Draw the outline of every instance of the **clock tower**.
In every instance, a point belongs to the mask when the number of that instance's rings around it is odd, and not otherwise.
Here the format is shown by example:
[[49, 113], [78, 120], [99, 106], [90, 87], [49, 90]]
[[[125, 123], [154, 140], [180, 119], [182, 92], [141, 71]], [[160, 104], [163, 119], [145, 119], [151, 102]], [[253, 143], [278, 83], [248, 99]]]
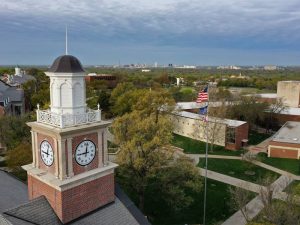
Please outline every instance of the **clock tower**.
[[50, 109], [46, 110], [37, 109], [37, 121], [28, 123], [31, 128], [32, 142], [33, 160], [32, 164], [23, 166], [28, 175], [28, 190], [29, 198], [33, 199], [43, 195], [45, 196], [62, 223], [67, 223], [115, 200], [114, 188], [114, 170], [118, 165], [108, 161], [107, 144], [107, 128], [111, 123], [101, 120], [101, 111], [98, 105], [98, 109], [94, 110], [87, 108], [85, 92], [85, 74], [81, 64], [76, 57], [69, 55], [63, 55], [56, 59], [46, 74], [50, 79]]

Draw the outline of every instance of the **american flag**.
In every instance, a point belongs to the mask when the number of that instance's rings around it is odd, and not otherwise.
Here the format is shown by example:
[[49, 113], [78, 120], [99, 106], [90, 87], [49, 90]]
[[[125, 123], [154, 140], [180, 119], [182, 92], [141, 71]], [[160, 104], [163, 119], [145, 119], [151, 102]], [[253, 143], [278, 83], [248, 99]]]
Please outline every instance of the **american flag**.
[[203, 90], [198, 93], [198, 96], [196, 102], [199, 103], [208, 101], [208, 86], [206, 86]]

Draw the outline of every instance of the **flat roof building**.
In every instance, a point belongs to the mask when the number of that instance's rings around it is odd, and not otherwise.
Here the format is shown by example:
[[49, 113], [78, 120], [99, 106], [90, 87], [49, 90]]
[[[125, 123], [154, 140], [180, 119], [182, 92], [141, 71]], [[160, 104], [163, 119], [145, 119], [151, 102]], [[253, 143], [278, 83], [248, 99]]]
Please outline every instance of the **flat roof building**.
[[216, 145], [223, 146], [227, 149], [232, 150], [239, 150], [248, 139], [248, 123], [244, 121], [235, 120], [219, 118], [208, 116], [208, 122], [206, 116], [191, 112], [185, 111], [186, 110], [198, 109], [204, 105], [202, 103], [188, 102], [182, 103], [177, 103], [177, 112], [174, 112], [171, 116], [174, 126], [174, 133], [187, 137], [205, 142], [206, 142], [206, 132], [208, 129], [208, 142]]
[[284, 158], [288, 158], [299, 159], [300, 157], [300, 122], [290, 121], [288, 121], [282, 126], [280, 130], [277, 131], [273, 136], [270, 142], [269, 141], [268, 152], [268, 156], [271, 157]]

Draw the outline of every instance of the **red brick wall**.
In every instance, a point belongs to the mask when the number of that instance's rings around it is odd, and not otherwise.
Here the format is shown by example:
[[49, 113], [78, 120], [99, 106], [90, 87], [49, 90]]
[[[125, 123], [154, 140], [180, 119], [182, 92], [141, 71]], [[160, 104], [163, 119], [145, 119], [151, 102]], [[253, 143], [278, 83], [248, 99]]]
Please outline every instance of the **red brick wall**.
[[[37, 139], [38, 147], [37, 152], [38, 150], [39, 163], [38, 168], [42, 169], [43, 170], [47, 171], [53, 174], [55, 174], [56, 165], [55, 164], [55, 158], [58, 157], [55, 153], [56, 152], [55, 147], [55, 140], [51, 137], [43, 134], [37, 133]], [[52, 165], [51, 166], [47, 166], [43, 163], [40, 152], [40, 145], [42, 141], [47, 140], [50, 144], [52, 147], [54, 154], [54, 161]]]
[[228, 143], [226, 142], [225, 148], [229, 150], [239, 150], [242, 146], [242, 140], [244, 139], [248, 139], [248, 132], [249, 128], [247, 123], [244, 124], [235, 128], [235, 143]]
[[285, 158], [297, 159], [298, 157], [298, 151], [296, 150], [292, 150], [284, 149], [284, 147], [279, 149], [280, 148], [272, 148], [271, 146], [270, 151], [270, 157]]
[[[86, 140], [90, 140], [94, 142], [96, 146], [97, 149], [99, 150], [98, 138], [97, 133], [90, 133], [92, 134], [83, 135], [75, 137], [73, 137], [72, 144], [72, 152], [74, 156], [75, 154], [76, 147], [80, 144], [78, 143], [80, 143], [86, 139]], [[81, 166], [76, 163], [75, 158], [75, 156], [73, 159], [73, 169], [74, 175], [75, 175], [88, 171], [92, 169], [98, 168], [98, 151], [96, 151], [96, 154], [94, 159], [89, 165], [85, 166]]]
[[5, 115], [5, 111], [4, 107], [0, 106], [0, 116], [4, 116]]
[[295, 148], [299, 148], [300, 150], [300, 144], [292, 143], [281, 142], [275, 141], [271, 141], [270, 140], [269, 145], [277, 146], [290, 147]]
[[242, 146], [242, 140], [244, 139], [248, 139], [248, 134], [249, 128], [248, 123], [246, 123], [236, 128], [236, 150], [240, 149]]
[[28, 183], [29, 199], [31, 199], [44, 195], [48, 200], [50, 204], [62, 222], [66, 223], [73, 220], [102, 206], [111, 202], [115, 200], [114, 189], [114, 175], [113, 173], [94, 180], [62, 192], [60, 192], [53, 188], [29, 175], [28, 178]]
[[282, 114], [278, 114], [276, 115], [275, 116], [275, 117], [278, 121], [280, 125], [282, 125], [288, 121], [300, 121], [300, 115], [288, 115]]

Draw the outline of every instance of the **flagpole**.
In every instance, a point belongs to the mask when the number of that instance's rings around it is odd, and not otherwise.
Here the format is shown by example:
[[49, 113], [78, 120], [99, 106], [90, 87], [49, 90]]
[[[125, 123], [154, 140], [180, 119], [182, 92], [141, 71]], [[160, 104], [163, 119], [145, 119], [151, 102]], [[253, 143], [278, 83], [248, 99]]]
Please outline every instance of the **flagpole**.
[[206, 143], [205, 160], [205, 176], [204, 193], [204, 200], [203, 217], [203, 225], [207, 224], [206, 223], [206, 203], [207, 185], [207, 174], [208, 156], [208, 116], [209, 108], [208, 110], [209, 102], [209, 84], [208, 82], [207, 89], [208, 99], [207, 104], [206, 121]]

